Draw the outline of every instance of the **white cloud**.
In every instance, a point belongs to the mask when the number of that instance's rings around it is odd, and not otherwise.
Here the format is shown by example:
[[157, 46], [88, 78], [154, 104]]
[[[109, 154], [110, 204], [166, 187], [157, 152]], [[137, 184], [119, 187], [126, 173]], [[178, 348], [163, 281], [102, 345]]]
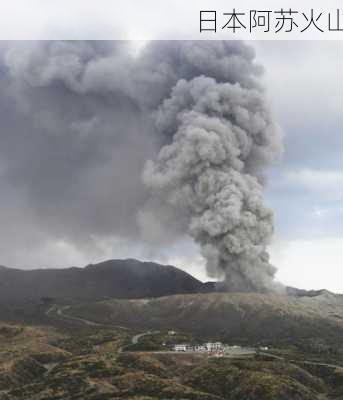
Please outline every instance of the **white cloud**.
[[301, 288], [310, 289], [320, 289], [324, 288], [335, 292], [339, 292], [343, 293], [343, 238], [322, 238], [320, 239], [307, 240], [305, 239], [291, 240], [287, 242], [274, 243], [270, 250], [272, 263], [278, 268], [277, 279], [285, 284]]
[[304, 169], [285, 171], [283, 181], [279, 182], [280, 185], [294, 186], [298, 189], [309, 192], [312, 195], [320, 199], [335, 201], [343, 199], [343, 171], [337, 170], [317, 170], [304, 168]]
[[[284, 42], [270, 41], [258, 41], [251, 44], [256, 48], [257, 60], [264, 66], [266, 71], [265, 80], [273, 105], [282, 122], [296, 124], [303, 129], [303, 134], [311, 137], [312, 132], [306, 129], [309, 122], [327, 118], [335, 115], [341, 118], [343, 107], [343, 81], [340, 77], [343, 66], [343, 41], [327, 41], [323, 42], [317, 41], [288, 41]], [[325, 131], [321, 134], [329, 141], [331, 131]]]

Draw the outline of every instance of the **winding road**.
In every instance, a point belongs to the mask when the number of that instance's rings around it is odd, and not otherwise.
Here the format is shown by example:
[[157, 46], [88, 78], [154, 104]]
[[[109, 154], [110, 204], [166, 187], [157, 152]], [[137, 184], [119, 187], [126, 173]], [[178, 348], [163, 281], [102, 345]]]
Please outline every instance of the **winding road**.
[[343, 372], [343, 366], [335, 364], [316, 362], [317, 361], [301, 360], [297, 360], [287, 359], [283, 357], [274, 355], [275, 354], [263, 352], [259, 352], [260, 355], [264, 355], [278, 360], [296, 364], [301, 364], [319, 366], [335, 369], [342, 370]]
[[[57, 316], [63, 319], [84, 323], [86, 325], [90, 326], [107, 327], [111, 327], [111, 325], [107, 325], [88, 320], [83, 318], [71, 316], [63, 312], [72, 307], [70, 305], [62, 306], [53, 305], [44, 313], [48, 316]], [[118, 328], [123, 328], [125, 327], [115, 326]]]
[[[80, 322], [88, 326], [99, 327], [115, 328], [128, 329], [124, 327], [98, 323], [87, 319], [71, 316], [63, 312], [71, 308], [70, 305], [63, 306], [59, 306], [55, 304], [50, 307], [45, 313], [48, 316], [53, 316], [72, 321]], [[271, 357], [279, 360], [286, 361], [292, 363], [297, 363], [311, 365], [327, 367], [329, 368], [343, 370], [343, 366], [334, 364], [323, 363], [305, 360], [288, 360], [283, 357], [277, 356], [271, 353], [261, 352], [259, 354]], [[134, 345], [137, 344], [142, 337], [146, 336], [161, 333], [158, 331], [147, 331], [133, 336], [130, 342]], [[121, 350], [126, 347], [128, 346], [124, 346]]]
[[160, 333], [159, 331], [149, 331], [139, 334], [136, 335], [132, 337], [132, 341], [131, 339], [132, 344], [137, 344], [141, 338], [145, 336], [152, 335]]

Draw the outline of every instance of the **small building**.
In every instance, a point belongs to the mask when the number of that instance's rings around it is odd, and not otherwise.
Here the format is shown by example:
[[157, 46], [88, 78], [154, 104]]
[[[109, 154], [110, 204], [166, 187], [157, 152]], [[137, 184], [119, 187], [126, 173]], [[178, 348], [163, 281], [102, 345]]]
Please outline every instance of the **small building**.
[[174, 345], [174, 351], [179, 352], [186, 352], [188, 349], [188, 345], [184, 344], [178, 344]]
[[174, 330], [169, 330], [168, 333], [169, 336], [173, 336], [177, 334], [176, 333]]
[[208, 343], [206, 343], [205, 346], [208, 352], [215, 352], [219, 351], [223, 349], [223, 346], [221, 342], [213, 342], [215, 343], [210, 342]]
[[194, 346], [194, 351], [197, 352], [206, 352], [207, 350], [206, 346], [204, 345], [198, 345]]

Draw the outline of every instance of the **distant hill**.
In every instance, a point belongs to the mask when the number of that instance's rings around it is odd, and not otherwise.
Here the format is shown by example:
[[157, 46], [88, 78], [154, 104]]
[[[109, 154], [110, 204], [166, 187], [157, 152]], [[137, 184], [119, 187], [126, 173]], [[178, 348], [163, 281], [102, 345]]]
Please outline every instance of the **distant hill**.
[[[220, 283], [212, 282], [203, 283], [184, 271], [169, 265], [163, 265], [151, 262], [143, 262], [133, 259], [125, 260], [110, 260], [95, 264], [91, 264], [83, 268], [74, 267], [62, 269], [43, 269], [25, 270], [9, 268], [0, 265], [0, 306], [7, 304], [39, 301], [44, 298], [54, 301], [74, 302], [95, 301], [111, 298], [124, 299], [151, 298], [178, 294], [187, 294], [219, 292], [226, 292], [231, 290], [227, 286]], [[290, 287], [286, 287], [287, 294], [293, 297], [314, 297], [326, 291], [308, 291]]]
[[150, 262], [142, 262], [132, 259], [125, 260], [111, 260], [87, 266], [83, 268], [51, 269], [22, 270], [3, 267], [0, 266], [0, 302], [17, 302], [38, 300], [42, 298], [51, 298], [55, 300], [74, 301], [93, 301], [108, 298], [133, 298], [156, 297], [176, 294], [206, 292], [215, 289], [211, 283], [204, 284], [187, 273], [172, 266], [168, 266]]
[[135, 329], [178, 329], [200, 335], [246, 341], [282, 339], [322, 338], [336, 342], [343, 336], [343, 296], [331, 293], [325, 290], [307, 291], [288, 287], [285, 295], [263, 293], [218, 293], [223, 290], [222, 284], [203, 283], [176, 267], [129, 259], [127, 260], [111, 260], [81, 268], [26, 270], [22, 270], [0, 267], [0, 318], [8, 320], [41, 321], [46, 317], [45, 312], [51, 303], [70, 305], [66, 313], [91, 321], [105, 324], [126, 326]]
[[115, 299], [99, 302], [76, 305], [67, 310], [69, 315], [105, 324], [121, 325], [137, 329], [176, 329], [214, 338], [249, 342], [261, 341], [287, 340], [291, 341], [312, 338], [319, 338], [334, 342], [341, 341], [343, 333], [343, 296], [334, 294], [326, 291], [322, 291], [315, 296], [291, 296], [270, 294], [248, 293], [215, 293], [176, 295], [154, 299], [119, 300]]

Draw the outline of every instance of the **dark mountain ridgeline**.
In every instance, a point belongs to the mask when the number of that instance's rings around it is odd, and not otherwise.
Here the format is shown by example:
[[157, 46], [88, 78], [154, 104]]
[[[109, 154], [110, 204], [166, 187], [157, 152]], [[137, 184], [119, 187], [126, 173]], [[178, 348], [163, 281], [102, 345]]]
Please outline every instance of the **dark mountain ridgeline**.
[[[184, 271], [169, 265], [163, 265], [151, 262], [144, 262], [132, 259], [124, 260], [110, 260], [95, 264], [91, 264], [83, 268], [75, 267], [60, 269], [41, 269], [25, 270], [9, 268], [0, 265], [0, 305], [11, 303], [34, 302], [46, 299], [53, 301], [75, 302], [82, 301], [95, 301], [109, 298], [128, 299], [146, 298], [167, 296], [175, 294], [188, 294], [218, 292], [230, 292], [230, 288], [220, 283], [212, 282], [203, 283]], [[314, 290], [308, 291], [290, 287], [286, 287], [287, 294], [293, 297], [314, 297], [325, 292], [325, 290]]]
[[76, 301], [87, 301], [100, 300], [106, 298], [133, 298], [156, 297], [175, 294], [190, 293], [195, 293], [214, 290], [214, 285], [210, 283], [204, 284], [187, 273], [172, 266], [162, 265], [150, 262], [143, 262], [132, 259], [125, 260], [110, 260], [81, 268], [74, 267], [63, 269], [47, 269], [23, 270], [0, 267], [0, 302], [9, 302], [34, 301], [43, 298], [51, 298], [55, 300]]

